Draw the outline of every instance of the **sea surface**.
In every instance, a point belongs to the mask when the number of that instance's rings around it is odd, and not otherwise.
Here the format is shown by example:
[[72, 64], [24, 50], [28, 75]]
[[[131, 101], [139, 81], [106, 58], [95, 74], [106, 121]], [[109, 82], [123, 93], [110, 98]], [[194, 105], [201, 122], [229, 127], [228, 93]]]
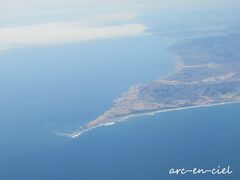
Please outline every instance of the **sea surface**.
[[164, 49], [170, 45], [170, 40], [164, 39], [157, 36], [146, 36], [140, 37], [92, 42], [81, 44], [75, 44], [58, 46], [15, 49], [0, 53], [0, 84], [1, 82], [0, 94], [2, 111], [1, 115], [11, 116], [4, 123], [9, 123], [9, 119], [15, 120], [23, 122], [29, 119], [45, 123], [48, 128], [57, 129], [67, 128], [71, 129], [95, 118], [109, 108], [113, 104], [113, 100], [118, 97], [132, 85], [139, 83], [143, 83], [158, 79], [175, 69], [175, 61], [170, 53]]
[[[239, 130], [240, 123], [239, 120], [240, 116], [239, 112], [240, 104], [227, 105], [161, 113], [154, 116], [148, 116], [135, 119], [109, 127], [102, 127], [90, 132], [83, 134], [79, 139], [71, 139], [54, 136], [44, 131], [44, 129], [37, 127], [33, 122], [27, 125], [25, 134], [19, 130], [16, 136], [17, 132], [9, 132], [8, 137], [1, 137], [1, 157], [0, 175], [1, 179], [18, 180], [29, 180], [33, 179], [38, 180], [73, 180], [77, 179], [94, 180], [113, 180], [136, 179], [144, 180], [148, 179], [152, 180], [159, 179], [185, 179], [183, 180], [202, 179], [217, 180], [221, 179], [236, 180], [240, 173], [239, 166], [240, 157]], [[213, 168], [217, 166], [224, 167], [229, 165], [235, 173], [227, 176], [201, 175], [197, 176], [191, 175], [180, 176], [168, 175], [169, 168], [191, 168], [195, 167], [204, 168]]]
[[[165, 49], [170, 45], [170, 40], [155, 36], [144, 36], [131, 38], [92, 42], [81, 44], [17, 49], [1, 52], [0, 59], [0, 180], [121, 180], [194, 179], [202, 179], [204, 176], [170, 176], [168, 172], [170, 168], [191, 168], [195, 167], [212, 168], [219, 165], [224, 166], [230, 165], [234, 171], [233, 175], [227, 177], [228, 180], [239, 178], [240, 149], [239, 136], [240, 115], [239, 110], [240, 104], [218, 106], [161, 113], [157, 115], [133, 118], [127, 122], [108, 127], [98, 128], [84, 134], [80, 138], [74, 139], [57, 136], [53, 132], [78, 129], [84, 123], [95, 118], [109, 108], [112, 104], [113, 99], [117, 98], [133, 84], [152, 81], [164, 76], [173, 71], [175, 67], [174, 57]], [[224, 176], [207, 176], [203, 179], [224, 179]]]
[[[57, 152], [53, 152], [49, 149], [59, 147], [65, 149], [66, 157], [73, 148], [68, 146], [72, 143], [76, 145], [74, 141], [61, 137], [56, 136], [55, 132], [64, 131], [72, 131], [77, 129], [86, 122], [92, 120], [112, 106], [114, 99], [118, 97], [132, 85], [138, 83], [145, 83], [159, 78], [174, 70], [175, 66], [175, 62], [172, 56], [166, 49], [170, 44], [170, 40], [164, 39], [158, 36], [147, 36], [90, 42], [82, 44], [54, 45], [46, 47], [29, 47], [9, 50], [0, 53], [0, 135], [0, 142], [1, 146], [0, 151], [0, 179], [18, 179], [23, 180], [34, 179], [59, 180], [59, 169], [54, 167], [60, 164], [50, 158]], [[44, 173], [38, 165], [46, 163], [50, 166], [46, 168], [50, 171]], [[70, 159], [66, 158], [66, 163], [74, 164]], [[66, 179], [70, 174], [66, 173], [61, 179]], [[82, 171], [86, 172], [91, 169], [82, 167]], [[92, 145], [98, 145], [97, 139]], [[86, 165], [88, 164], [88, 160], [83, 160]], [[65, 171], [72, 169], [70, 166]], [[79, 147], [78, 151], [84, 147]], [[38, 156], [34, 153], [40, 153]]]

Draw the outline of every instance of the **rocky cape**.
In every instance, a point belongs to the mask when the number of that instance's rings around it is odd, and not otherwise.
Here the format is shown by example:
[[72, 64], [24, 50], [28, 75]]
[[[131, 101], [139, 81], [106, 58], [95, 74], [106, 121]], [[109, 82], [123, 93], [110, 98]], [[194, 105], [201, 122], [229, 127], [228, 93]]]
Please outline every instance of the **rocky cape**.
[[240, 101], [240, 34], [229, 34], [211, 37], [197, 38], [184, 41], [174, 45], [167, 49], [173, 53], [176, 59], [176, 68], [174, 72], [161, 79], [144, 84], [137, 84], [130, 87], [128, 91], [123, 93], [121, 97], [115, 99], [112, 107], [94, 120], [90, 121], [79, 129], [80, 130], [70, 133], [62, 133], [65, 135], [74, 138], [78, 137], [83, 133], [97, 127], [102, 126], [112, 125], [117, 122], [126, 120], [134, 116], [149, 115], [161, 112], [175, 110], [198, 107], [216, 105], [230, 103], [236, 103]]

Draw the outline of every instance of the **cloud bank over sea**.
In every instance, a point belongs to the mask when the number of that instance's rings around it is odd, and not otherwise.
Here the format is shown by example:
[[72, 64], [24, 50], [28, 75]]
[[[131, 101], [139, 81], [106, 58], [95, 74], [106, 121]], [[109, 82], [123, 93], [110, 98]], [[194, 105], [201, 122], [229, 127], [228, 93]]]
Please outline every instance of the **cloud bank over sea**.
[[90, 41], [107, 39], [122, 38], [126, 37], [146, 35], [147, 26], [143, 24], [126, 24], [114, 25], [90, 26], [84, 25], [78, 22], [59, 22], [55, 23], [51, 23], [21, 26], [4, 28], [0, 28], [0, 50], [5, 50], [13, 48], [23, 47], [27, 47], [35, 45], [60, 44], [64, 43], [83, 42]]

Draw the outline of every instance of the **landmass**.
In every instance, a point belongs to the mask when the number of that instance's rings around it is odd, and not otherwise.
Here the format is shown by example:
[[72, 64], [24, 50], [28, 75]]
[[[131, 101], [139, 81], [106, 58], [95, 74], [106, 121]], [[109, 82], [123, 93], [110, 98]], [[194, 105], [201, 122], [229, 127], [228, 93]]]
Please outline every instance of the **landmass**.
[[119, 121], [123, 121], [131, 117], [136, 116], [159, 113], [160, 112], [181, 109], [215, 105], [229, 103], [235, 103], [240, 102], [240, 34], [236, 33], [232, 34], [227, 34], [211, 37], [197, 38], [186, 40], [180, 43], [171, 46], [168, 50], [172, 52], [176, 60], [176, 68], [174, 72], [161, 79], [144, 84], [137, 84], [130, 87], [128, 91], [122, 94], [122, 96], [114, 100], [113, 106], [111, 108], [95, 119], [82, 126], [80, 130], [70, 133], [64, 134], [70, 137], [75, 138], [79, 136], [83, 133], [97, 127], [107, 125], [111, 125]]

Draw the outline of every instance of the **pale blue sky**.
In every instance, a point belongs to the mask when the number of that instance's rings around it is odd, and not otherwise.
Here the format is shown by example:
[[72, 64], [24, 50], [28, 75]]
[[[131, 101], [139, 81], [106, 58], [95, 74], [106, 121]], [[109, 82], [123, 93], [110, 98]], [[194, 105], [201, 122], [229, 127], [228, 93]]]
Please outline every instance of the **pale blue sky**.
[[17, 47], [48, 44], [53, 43], [80, 42], [92, 40], [138, 36], [147, 35], [147, 31], [150, 27], [137, 19], [143, 15], [145, 15], [150, 12], [173, 11], [185, 11], [197, 9], [217, 9], [238, 7], [240, 0], [155, 0], [86, 0], [43, 0], [39, 1], [35, 0], [0, 0], [0, 50], [3, 50]]
[[3, 1], [5, 0], [0, 0], [0, 16], [2, 17], [27, 16], [48, 14], [50, 15], [56, 13], [67, 13], [75, 11], [85, 13], [93, 13], [111, 11], [142, 11], [150, 9], [173, 8], [220, 8], [235, 7], [240, 4], [238, 0], [147, 0], [149, 1], [143, 0], [83, 0], [40, 0], [11, 0]]

